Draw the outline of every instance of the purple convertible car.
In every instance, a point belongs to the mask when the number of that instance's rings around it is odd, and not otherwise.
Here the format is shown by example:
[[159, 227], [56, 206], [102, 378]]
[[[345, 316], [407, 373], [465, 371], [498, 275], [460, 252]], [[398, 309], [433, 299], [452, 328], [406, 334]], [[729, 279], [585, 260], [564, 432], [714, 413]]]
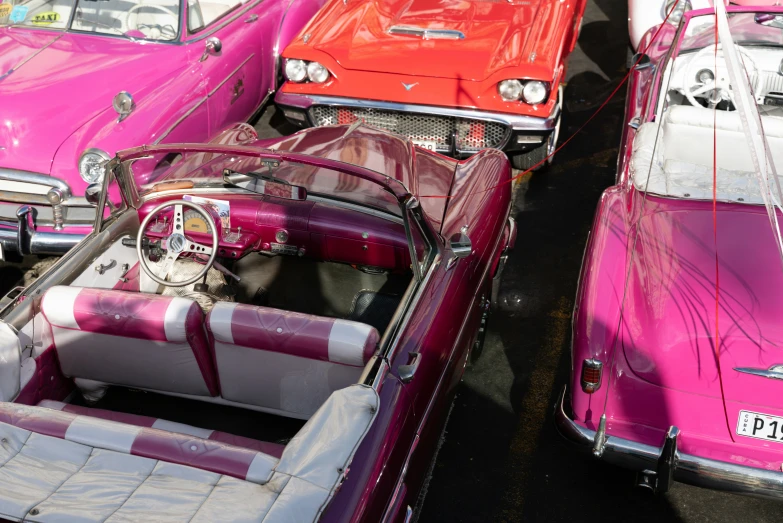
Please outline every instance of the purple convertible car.
[[245, 126], [223, 136], [223, 144], [142, 147], [121, 152], [108, 164], [102, 191], [88, 193], [99, 209], [94, 231], [0, 312], [0, 517], [16, 521], [176, 521], [205, 522], [410, 521], [415, 514], [455, 390], [472, 350], [481, 347], [483, 326], [516, 229], [510, 217], [511, 169], [504, 154], [488, 149], [461, 163], [415, 147], [406, 140], [357, 124], [312, 129], [284, 138], [259, 143]]

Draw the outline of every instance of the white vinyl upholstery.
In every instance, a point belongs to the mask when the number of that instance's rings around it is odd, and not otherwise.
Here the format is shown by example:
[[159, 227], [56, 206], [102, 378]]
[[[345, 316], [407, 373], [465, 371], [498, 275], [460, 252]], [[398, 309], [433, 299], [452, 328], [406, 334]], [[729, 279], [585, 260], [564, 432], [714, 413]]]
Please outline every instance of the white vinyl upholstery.
[[[694, 199], [712, 199], [714, 154], [713, 143], [717, 141], [718, 190], [717, 195], [719, 201], [741, 201], [745, 203], [763, 203], [760, 188], [755, 175], [753, 164], [737, 111], [714, 111], [688, 106], [672, 106], [663, 114], [660, 130], [657, 122], [647, 122], [638, 129], [634, 142], [630, 168], [633, 181], [637, 189], [660, 195]], [[760, 107], [765, 132], [776, 168], [783, 169], [783, 110], [773, 107]]]
[[[260, 452], [247, 470], [247, 479], [191, 466], [184, 465], [127, 452], [127, 435], [140, 429], [113, 422], [96, 423], [85, 416], [79, 416], [79, 430], [61, 437], [43, 434], [17, 426], [22, 422], [35, 423], [48, 415], [56, 422], [59, 412], [41, 408], [1, 404], [6, 413], [0, 429], [0, 518], [36, 522], [51, 521], [93, 523], [128, 521], [212, 523], [217, 522], [245, 523], [316, 522], [339, 486], [360, 444], [377, 416], [379, 405], [378, 394], [371, 387], [355, 385], [333, 394], [286, 447], [280, 460], [266, 460]], [[177, 455], [194, 447], [189, 444], [165, 446]], [[62, 432], [44, 423], [53, 434]], [[97, 430], [94, 434], [87, 430], [91, 425]]]
[[219, 392], [201, 310], [192, 300], [129, 292], [75, 287], [56, 286], [47, 290], [41, 305], [42, 312], [50, 326], [61, 369], [66, 377], [74, 378], [90, 399], [97, 399], [103, 394], [102, 383], [199, 396], [216, 396]]

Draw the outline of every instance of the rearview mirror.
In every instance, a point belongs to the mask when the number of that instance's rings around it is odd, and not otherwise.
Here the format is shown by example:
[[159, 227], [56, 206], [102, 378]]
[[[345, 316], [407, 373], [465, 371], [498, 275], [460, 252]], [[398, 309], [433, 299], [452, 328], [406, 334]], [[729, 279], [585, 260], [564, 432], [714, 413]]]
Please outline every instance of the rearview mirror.
[[307, 199], [307, 191], [304, 187], [293, 185], [283, 180], [278, 179], [271, 176], [253, 172], [245, 174], [239, 173], [228, 169], [224, 169], [223, 174], [223, 179], [225, 183], [256, 193], [291, 200], [296, 200], [303, 201]]
[[99, 202], [102, 189], [101, 184], [97, 183], [93, 183], [88, 186], [85, 191], [85, 199], [90, 205], [97, 206]]

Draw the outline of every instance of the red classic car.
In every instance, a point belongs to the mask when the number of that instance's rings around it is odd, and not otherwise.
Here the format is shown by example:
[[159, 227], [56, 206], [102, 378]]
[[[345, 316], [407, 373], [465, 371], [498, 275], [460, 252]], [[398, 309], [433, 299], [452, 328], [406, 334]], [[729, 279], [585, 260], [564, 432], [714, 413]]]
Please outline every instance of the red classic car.
[[[0, 518], [30, 521], [160, 521], [207, 522], [408, 521], [415, 511], [456, 387], [490, 306], [493, 288], [516, 236], [510, 213], [511, 167], [501, 152], [488, 149], [461, 163], [412, 146], [407, 140], [358, 124], [302, 131], [289, 137], [258, 142], [246, 125], [224, 135], [221, 144], [147, 146], [121, 152], [107, 165], [102, 191], [86, 193], [99, 210], [94, 230], [0, 312]], [[451, 195], [448, 199], [416, 198], [418, 193]]]
[[506, 151], [516, 168], [525, 169], [538, 165], [554, 151], [558, 136], [562, 104], [560, 87], [565, 78], [566, 60], [576, 43], [586, 0], [484, 1], [391, 1], [330, 0], [284, 51], [286, 81], [274, 99], [289, 121], [300, 126], [321, 126], [348, 123], [358, 118], [373, 126], [408, 137], [418, 145], [443, 154], [464, 158], [488, 146]]

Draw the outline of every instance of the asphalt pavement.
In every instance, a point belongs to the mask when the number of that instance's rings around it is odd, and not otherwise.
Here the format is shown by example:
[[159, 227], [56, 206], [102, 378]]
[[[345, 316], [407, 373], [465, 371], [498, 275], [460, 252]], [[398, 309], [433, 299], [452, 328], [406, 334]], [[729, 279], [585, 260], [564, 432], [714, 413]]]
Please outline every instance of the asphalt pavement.
[[[619, 141], [624, 120], [624, 87], [602, 112], [558, 154], [551, 168], [525, 178], [516, 191], [514, 212], [519, 228], [517, 243], [505, 269], [499, 305], [491, 317], [485, 348], [479, 359], [469, 367], [460, 386], [421, 516], [420, 522], [664, 522], [778, 522], [783, 515], [783, 504], [676, 484], [666, 495], [657, 496], [634, 486], [634, 474], [602, 463], [578, 453], [558, 436], [552, 421], [553, 407], [570, 374], [571, 315], [583, 250], [600, 193], [614, 182]], [[573, 134], [588, 119], [624, 77], [627, 54], [626, 0], [589, 0], [578, 47], [570, 59], [561, 142]], [[295, 131], [272, 106], [261, 115], [256, 127], [263, 138]], [[5, 293], [37, 259], [26, 258], [24, 266], [0, 263], [0, 292]]]

